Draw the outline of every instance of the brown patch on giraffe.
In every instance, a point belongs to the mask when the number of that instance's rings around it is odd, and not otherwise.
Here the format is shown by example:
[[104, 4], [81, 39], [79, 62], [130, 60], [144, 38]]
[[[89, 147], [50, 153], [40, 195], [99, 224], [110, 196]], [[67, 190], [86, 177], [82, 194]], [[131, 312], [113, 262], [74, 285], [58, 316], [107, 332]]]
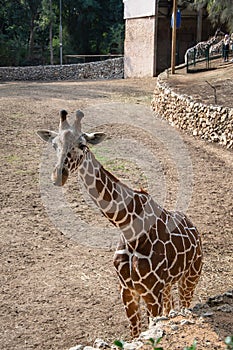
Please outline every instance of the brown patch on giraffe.
[[[85, 177], [85, 181], [87, 186], [91, 186], [93, 184], [94, 180], [93, 176], [92, 176], [88, 174], [86, 174]], [[96, 192], [97, 194], [97, 191]]]
[[139, 282], [134, 282], [134, 287], [139, 294], [143, 294], [147, 292], [147, 289]]
[[90, 194], [93, 198], [95, 201], [96, 203], [96, 199], [94, 198], [98, 197], [99, 193], [98, 193], [96, 188], [91, 188], [89, 192], [90, 192]]
[[165, 223], [167, 215], [167, 211], [164, 209], [163, 209], [160, 214], [159, 218]]
[[156, 254], [156, 259], [158, 259], [158, 262], [162, 261], [165, 256], [165, 247], [164, 243], [160, 242], [162, 241], [157, 240], [153, 245], [153, 250]]
[[101, 180], [104, 185], [106, 184], [106, 175], [104, 171], [102, 170], [105, 168], [101, 167], [100, 170], [100, 174]]
[[184, 265], [185, 261], [185, 257], [184, 253], [178, 253], [176, 260], [176, 263], [177, 267], [180, 271], [184, 271], [185, 263]]
[[140, 259], [138, 263], [138, 269], [140, 273], [141, 277], [143, 277], [150, 272], [150, 264], [148, 260], [149, 259]]
[[111, 182], [109, 178], [107, 178], [107, 187], [111, 194], [113, 187], [113, 185], [112, 180]]
[[187, 233], [185, 232], [181, 232], [184, 234], [186, 233], [186, 235], [183, 236], [183, 240], [185, 249], [185, 251], [189, 251], [188, 250], [190, 247], [190, 241], [188, 235], [187, 237]]
[[103, 191], [103, 189], [105, 186], [101, 180], [96, 179], [96, 188], [99, 194]]
[[137, 247], [136, 245], [137, 252], [146, 256], [149, 256], [151, 252], [152, 246], [151, 242], [148, 238], [146, 234], [142, 234], [144, 235], [141, 235], [137, 242]]
[[127, 204], [127, 208], [129, 213], [133, 213], [134, 207], [134, 203], [133, 199]]
[[168, 266], [171, 266], [174, 261], [175, 259], [176, 261], [176, 257], [177, 253], [176, 250], [174, 246], [171, 242], [169, 242], [165, 244], [165, 254], [168, 261]]
[[189, 229], [189, 238], [192, 244], [195, 245], [196, 245], [197, 240], [198, 236], [198, 233], [196, 229], [194, 227], [193, 229]]
[[170, 237], [165, 224], [161, 219], [157, 219], [156, 224], [157, 222], [157, 231], [158, 237], [161, 241], [165, 242], [169, 241]]
[[175, 246], [177, 250], [177, 252], [183, 252], [185, 248], [184, 245], [182, 237], [179, 231], [177, 229], [177, 232], [174, 231], [171, 236], [171, 240], [172, 242]]
[[157, 281], [157, 277], [155, 276], [154, 272], [151, 272], [143, 278], [142, 279], [142, 284], [144, 284], [149, 290], [153, 290], [154, 287]]
[[[102, 166], [101, 166], [100, 170], [102, 174], [105, 174], [105, 178], [109, 178], [112, 183], [118, 183], [119, 181], [119, 179], [107, 170]], [[127, 187], [126, 185], [123, 186]], [[105, 180], [104, 181], [105, 183]]]
[[158, 238], [157, 233], [157, 227], [158, 226], [155, 225], [151, 226], [151, 227], [148, 233], [149, 236], [151, 241], [153, 242]]
[[140, 215], [141, 214], [143, 209], [142, 208], [142, 204], [140, 200], [140, 196], [137, 194], [135, 194], [134, 197], [134, 202], [135, 206], [134, 211], [137, 215]]
[[131, 217], [132, 216], [128, 215], [125, 220], [126, 221], [124, 221], [120, 223], [119, 222], [119, 227], [122, 229], [124, 229], [124, 227], [127, 228], [131, 221]]
[[111, 194], [110, 193], [106, 187], [105, 188], [103, 198], [104, 201], [109, 202], [112, 200]]
[[126, 220], [129, 219], [130, 221], [130, 217], [128, 216], [127, 218], [126, 215], [128, 214], [125, 208], [123, 208], [123, 209], [119, 211], [116, 217], [116, 222], [122, 221], [126, 216]]

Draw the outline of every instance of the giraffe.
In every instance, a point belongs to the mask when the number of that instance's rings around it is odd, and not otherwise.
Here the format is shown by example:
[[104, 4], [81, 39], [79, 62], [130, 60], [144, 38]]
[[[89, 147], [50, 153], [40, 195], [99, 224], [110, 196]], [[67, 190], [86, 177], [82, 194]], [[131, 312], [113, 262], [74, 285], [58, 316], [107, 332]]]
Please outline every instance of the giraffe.
[[101, 165], [89, 148], [88, 144], [97, 144], [104, 140], [106, 134], [98, 132], [89, 134], [81, 131], [81, 119], [85, 116], [81, 111], [77, 111], [75, 120], [72, 126], [67, 119], [67, 112], [63, 109], [60, 114], [59, 132], [44, 130], [37, 131], [38, 136], [45, 141], [52, 143], [57, 155], [57, 163], [52, 173], [52, 182], [58, 186], [63, 186], [66, 182], [70, 173], [77, 172], [91, 198], [106, 218], [119, 229], [120, 235], [119, 243], [114, 256], [114, 264], [120, 283], [121, 296], [130, 325], [132, 339], [138, 337], [141, 329], [140, 299], [145, 301], [148, 316], [152, 318], [163, 314], [167, 316], [174, 305], [172, 294], [172, 286], [177, 283], [180, 303], [180, 308], [189, 308], [193, 294], [201, 273], [202, 265], [202, 248], [200, 235], [186, 215], [179, 212], [169, 212], [154, 201], [152, 197], [144, 190], [134, 190], [123, 183]]
[[217, 29], [214, 36], [209, 39], [210, 40], [199, 42], [194, 46], [188, 49], [187, 50], [185, 53], [185, 61], [186, 65], [188, 61], [188, 56], [192, 57], [193, 61], [194, 59], [195, 58], [199, 58], [204, 55], [205, 55], [206, 50], [209, 49], [211, 50], [212, 45], [216, 44], [220, 39], [220, 41], [222, 40], [218, 37], [225, 34], [219, 30], [221, 29]]

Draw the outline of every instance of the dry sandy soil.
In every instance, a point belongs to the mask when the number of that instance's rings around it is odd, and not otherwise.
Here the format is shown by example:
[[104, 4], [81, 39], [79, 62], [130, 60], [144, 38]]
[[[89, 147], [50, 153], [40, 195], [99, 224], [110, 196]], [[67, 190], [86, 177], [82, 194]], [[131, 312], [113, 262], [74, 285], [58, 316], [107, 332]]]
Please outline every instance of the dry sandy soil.
[[[1, 210], [0, 223], [1, 227], [0, 304], [0, 346], [1, 350], [24, 349], [66, 349], [77, 344], [91, 345], [96, 338], [102, 338], [111, 343], [116, 339], [129, 339], [128, 324], [120, 298], [117, 278], [112, 264], [115, 241], [110, 239], [117, 234], [89, 201], [75, 176], [70, 179], [62, 192], [57, 193], [50, 185], [50, 172], [53, 161], [52, 152], [35, 134], [36, 130], [42, 128], [58, 129], [58, 110], [66, 108], [71, 114], [77, 109], [83, 109], [86, 116], [84, 122], [85, 130], [104, 130], [108, 135], [107, 140], [95, 148], [96, 155], [105, 166], [134, 187], [142, 187], [153, 193], [156, 198], [169, 209], [174, 209], [178, 200], [202, 234], [205, 257], [203, 273], [192, 304], [199, 304], [198, 310], [209, 313], [201, 323], [186, 325], [177, 331], [167, 333], [161, 344], [165, 349], [180, 349], [191, 344], [195, 337], [198, 342], [198, 349], [224, 349], [224, 337], [233, 334], [233, 301], [230, 293], [207, 304], [208, 298], [223, 294], [232, 289], [233, 237], [232, 233], [233, 211], [232, 205], [233, 171], [232, 152], [214, 144], [209, 144], [185, 134], [181, 134], [173, 129], [164, 121], [152, 115], [149, 106], [156, 83], [156, 79], [130, 80], [26, 83], [22, 82], [0, 84], [1, 123], [0, 134], [1, 149], [0, 188]], [[176, 79], [187, 93], [193, 94], [194, 82], [178, 73]], [[229, 76], [225, 75], [223, 66], [221, 73], [222, 85]], [[232, 88], [228, 92], [232, 106]], [[197, 82], [197, 93], [202, 84]], [[201, 73], [200, 80], [206, 79]]]

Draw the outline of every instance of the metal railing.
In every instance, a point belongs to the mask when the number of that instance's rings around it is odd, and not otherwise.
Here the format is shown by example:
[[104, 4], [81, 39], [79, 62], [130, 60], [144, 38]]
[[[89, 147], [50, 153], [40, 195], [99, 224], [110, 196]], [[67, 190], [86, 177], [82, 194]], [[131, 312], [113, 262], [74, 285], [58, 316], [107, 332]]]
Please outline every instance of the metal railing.
[[[76, 59], [80, 60], [84, 63], [89, 62], [100, 60], [103, 60], [111, 58], [123, 57], [123, 54], [108, 54], [104, 55], [102, 54], [96, 55], [98, 54], [91, 55], [87, 54], [87, 55], [80, 54], [82, 55], [76, 54], [73, 54], [69, 55], [65, 55], [65, 59], [66, 63], [70, 63], [70, 59]], [[100, 59], [97, 59], [98, 58]]]

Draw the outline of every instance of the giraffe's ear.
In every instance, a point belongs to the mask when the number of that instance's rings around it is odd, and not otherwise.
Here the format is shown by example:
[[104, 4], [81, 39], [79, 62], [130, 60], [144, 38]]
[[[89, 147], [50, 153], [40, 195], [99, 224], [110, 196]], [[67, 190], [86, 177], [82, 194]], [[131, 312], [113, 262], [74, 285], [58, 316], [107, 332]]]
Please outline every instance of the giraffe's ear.
[[48, 142], [52, 142], [52, 141], [58, 134], [56, 132], [48, 130], [39, 130], [36, 132], [39, 137], [44, 141]]
[[84, 136], [87, 142], [91, 144], [95, 145], [101, 142], [105, 139], [106, 136], [107, 135], [101, 132], [96, 132], [94, 133], [84, 133]]

